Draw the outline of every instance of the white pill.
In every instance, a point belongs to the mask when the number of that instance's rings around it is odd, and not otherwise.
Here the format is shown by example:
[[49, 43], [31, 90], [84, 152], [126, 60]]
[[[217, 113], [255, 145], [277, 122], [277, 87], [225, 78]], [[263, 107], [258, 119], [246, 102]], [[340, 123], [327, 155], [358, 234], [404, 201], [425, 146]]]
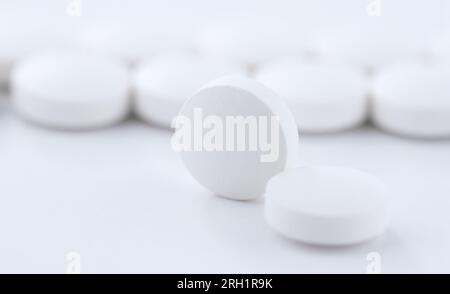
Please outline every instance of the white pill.
[[236, 17], [214, 22], [209, 24], [199, 31], [195, 39], [198, 48], [203, 54], [215, 56], [222, 56], [241, 63], [247, 66], [254, 66], [280, 56], [300, 54], [305, 52], [305, 38], [299, 30], [299, 26], [276, 18], [268, 18], [256, 17], [252, 18], [244, 17]]
[[13, 10], [4, 9], [5, 13], [0, 12], [0, 87], [6, 85], [9, 79], [11, 70], [15, 63], [20, 60], [37, 51], [45, 50], [51, 48], [68, 48], [73, 45], [73, 34], [69, 33], [70, 29], [69, 23], [63, 20], [59, 20], [57, 26], [55, 26], [55, 20], [47, 15], [39, 17], [39, 13], [27, 13], [27, 11], [22, 9], [18, 13]]
[[134, 108], [139, 117], [148, 122], [156, 124], [165, 127], [170, 127], [172, 119], [177, 115], [184, 102], [197, 90], [206, 83], [225, 75], [236, 74], [244, 74], [243, 68], [233, 64], [217, 59], [203, 58], [196, 56], [171, 55], [148, 60], [139, 66], [134, 75], [133, 81], [135, 96], [135, 103]]
[[127, 71], [123, 66], [103, 57], [79, 52], [59, 51], [53, 51], [38, 54], [22, 61], [14, 69], [12, 73], [12, 95], [14, 108], [26, 119], [46, 126], [58, 128], [79, 129], [106, 126], [123, 119], [129, 110], [129, 99], [128, 95], [129, 87]]
[[420, 39], [407, 31], [399, 29], [394, 26], [382, 25], [378, 23], [374, 24], [324, 30], [318, 34], [315, 42], [315, 46], [319, 54], [323, 59], [333, 61], [335, 60], [344, 62], [357, 68], [369, 71], [377, 70], [382, 67], [390, 65], [396, 61], [418, 55], [421, 48]]
[[178, 146], [183, 145], [177, 142], [189, 142], [189, 146], [195, 145], [194, 149], [176, 147], [181, 153], [184, 164], [196, 180], [205, 187], [217, 195], [236, 200], [248, 200], [256, 198], [264, 193], [267, 181], [276, 174], [296, 164], [298, 153], [298, 133], [294, 119], [287, 106], [270, 90], [253, 80], [242, 77], [233, 76], [221, 78], [208, 84], [202, 88], [187, 101], [181, 111], [177, 121], [177, 131], [174, 136], [172, 143]]
[[398, 65], [384, 71], [379, 74], [374, 81], [373, 90], [373, 98], [372, 117], [375, 124], [388, 131], [402, 135], [421, 138], [437, 139], [446, 137], [450, 137], [450, 68], [438, 66], [423, 66], [409, 64], [405, 65]]
[[303, 167], [288, 170], [272, 178], [267, 185], [265, 200], [265, 219], [272, 228], [286, 237], [299, 241], [324, 246], [338, 246], [354, 244], [372, 239], [382, 234], [387, 229], [389, 216], [388, 196], [386, 187], [380, 180], [366, 173], [349, 168], [329, 167]]
[[273, 62], [261, 68], [256, 75], [257, 80], [272, 89], [280, 96], [286, 100], [292, 111], [299, 127], [302, 132], [313, 133], [330, 132], [348, 129], [360, 125], [367, 117], [368, 97], [368, 83], [365, 77], [361, 72], [345, 66], [318, 64], [308, 64], [297, 59], [288, 59], [277, 62]]

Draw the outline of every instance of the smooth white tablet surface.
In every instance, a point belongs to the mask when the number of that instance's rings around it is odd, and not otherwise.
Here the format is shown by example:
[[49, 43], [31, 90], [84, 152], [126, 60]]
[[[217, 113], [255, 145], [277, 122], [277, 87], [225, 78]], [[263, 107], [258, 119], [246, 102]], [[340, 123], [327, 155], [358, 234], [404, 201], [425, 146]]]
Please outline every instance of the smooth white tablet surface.
[[388, 131], [399, 134], [413, 137], [435, 139], [450, 137], [450, 68], [443, 66], [423, 66], [407, 64], [408, 65], [398, 65], [380, 73], [374, 81], [373, 88], [373, 97], [372, 118], [376, 125]]
[[128, 63], [133, 64], [156, 54], [171, 52], [176, 52], [185, 50], [189, 47], [184, 41], [183, 37], [175, 34], [173, 31], [166, 30], [167, 27], [162, 24], [158, 25], [147, 21], [132, 19], [134, 20], [126, 19], [124, 20], [116, 19], [106, 20], [89, 23], [80, 34], [80, 42], [82, 46], [101, 54], [107, 54], [115, 58], [119, 58]]
[[357, 26], [328, 29], [318, 33], [315, 39], [314, 46], [322, 59], [334, 61], [338, 60], [361, 69], [372, 71], [377, 70], [382, 67], [390, 65], [399, 60], [419, 55], [423, 40], [407, 31], [398, 28], [394, 25], [387, 25], [376, 22], [369, 25], [362, 24]]
[[134, 109], [138, 116], [148, 122], [156, 124], [165, 127], [170, 127], [172, 119], [177, 115], [184, 102], [197, 90], [206, 83], [225, 75], [236, 74], [245, 74], [243, 68], [231, 63], [226, 62], [219, 59], [204, 58], [196, 56], [180, 55], [174, 55], [170, 56], [162, 56], [151, 59], [138, 66], [134, 75], [133, 82], [135, 98]]
[[129, 110], [129, 99], [128, 94], [129, 90], [128, 75], [126, 69], [119, 64], [100, 56], [85, 53], [70, 51], [52, 51], [35, 55], [22, 61], [13, 69], [11, 82], [12, 100], [17, 112], [25, 118], [34, 122], [51, 127], [59, 128], [78, 129], [106, 126], [123, 119]]
[[388, 191], [383, 182], [367, 173], [348, 168], [319, 166], [321, 167], [303, 167], [287, 170], [277, 175], [268, 182], [265, 198], [265, 218], [267, 222], [274, 230], [291, 239], [313, 244], [327, 246], [338, 246], [354, 244], [372, 239], [382, 234], [387, 229], [389, 216]]
[[294, 55], [304, 53], [305, 47], [305, 37], [299, 30], [299, 26], [276, 18], [262, 18], [264, 17], [244, 18], [237, 17], [217, 21], [209, 24], [199, 31], [196, 37], [196, 43], [198, 48], [202, 54], [225, 57], [250, 66], [254, 66], [271, 59], [287, 55]]
[[316, 64], [312, 64], [296, 59], [288, 59], [270, 63], [260, 69], [256, 75], [257, 80], [275, 91], [278, 95], [286, 100], [294, 115], [301, 132], [316, 133], [339, 131], [360, 125], [367, 118], [368, 96], [368, 82], [362, 73], [347, 66]]
[[[192, 124], [191, 129], [200, 128], [200, 132], [195, 132], [194, 137], [200, 133], [206, 135], [211, 129], [220, 130], [219, 125], [223, 127], [222, 133], [228, 136], [223, 140], [218, 139], [225, 148], [199, 151], [182, 151], [181, 155], [184, 163], [194, 178], [205, 187], [217, 195], [238, 200], [247, 200], [256, 198], [264, 193], [266, 184], [271, 177], [287, 168], [294, 166], [297, 162], [298, 152], [298, 134], [294, 118], [285, 103], [271, 91], [256, 81], [243, 77], [231, 76], [218, 79], [208, 84], [202, 88], [187, 101], [180, 112], [180, 117], [188, 119]], [[236, 124], [228, 124], [227, 119], [255, 119], [256, 123], [251, 123], [241, 134], [242, 128], [238, 128]], [[202, 110], [204, 124], [209, 116], [208, 130], [202, 132], [202, 121], [195, 121], [195, 111]], [[237, 149], [237, 141], [243, 138], [246, 143], [244, 149]], [[251, 150], [249, 142], [258, 142], [257, 148]], [[273, 117], [278, 118], [277, 124], [272, 121]], [[232, 148], [228, 148], [230, 141]], [[260, 142], [266, 142], [265, 146]], [[202, 147], [208, 147], [206, 143]]]

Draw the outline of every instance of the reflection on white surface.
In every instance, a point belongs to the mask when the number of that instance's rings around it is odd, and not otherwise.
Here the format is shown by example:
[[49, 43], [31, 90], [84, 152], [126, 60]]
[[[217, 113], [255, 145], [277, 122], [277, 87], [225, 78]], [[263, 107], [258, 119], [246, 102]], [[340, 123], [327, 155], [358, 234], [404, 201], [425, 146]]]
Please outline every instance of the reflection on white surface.
[[448, 272], [450, 236], [448, 229], [450, 203], [448, 199], [450, 166], [449, 148], [450, 142], [426, 142], [403, 139], [384, 134], [369, 127], [328, 136], [301, 136], [300, 157], [309, 164], [324, 164], [354, 167], [370, 172], [387, 182], [394, 191], [393, 204], [394, 214], [390, 229], [383, 238], [360, 246], [336, 249], [329, 249], [308, 246], [286, 240], [272, 232], [263, 221], [262, 200], [245, 203], [229, 201], [215, 197], [194, 182], [170, 147], [170, 133], [160, 129], [152, 128], [133, 121], [97, 132], [75, 133], [53, 132], [22, 123], [0, 104], [0, 232], [2, 239], [0, 246], [0, 272], [64, 272], [65, 255], [72, 250], [82, 255], [82, 272], [87, 273], [101, 272], [110, 273], [202, 273], [207, 272], [226, 273], [318, 273], [345, 272], [364, 273], [367, 265], [366, 256], [371, 251], [380, 252], [383, 259], [383, 272]]
[[[272, 232], [263, 221], [263, 199], [248, 203], [233, 202], [213, 196], [198, 185], [190, 176], [171, 149], [169, 132], [131, 120], [116, 126], [93, 132], [61, 132], [42, 129], [24, 122], [15, 115], [4, 96], [0, 99], [0, 273], [64, 273], [67, 253], [74, 252], [80, 253], [82, 273], [340, 273], [345, 272], [366, 273], [368, 252], [378, 252], [383, 260], [382, 273], [437, 273], [450, 272], [450, 233], [448, 229], [450, 204], [450, 141], [416, 141], [388, 135], [368, 126], [353, 131], [321, 136], [301, 136], [300, 156], [304, 164], [336, 165], [357, 168], [372, 173], [385, 181], [393, 190], [393, 219], [388, 233], [378, 240], [355, 247], [331, 249], [308, 246], [286, 240]], [[162, 34], [175, 31], [177, 36], [188, 43], [199, 29], [209, 20], [238, 15], [276, 16], [294, 21], [311, 35], [326, 27], [345, 27], [349, 25], [376, 22], [413, 32], [416, 37], [424, 34], [435, 35], [445, 31], [450, 23], [450, 4], [441, 0], [407, 0], [385, 1], [381, 18], [371, 18], [366, 15], [366, 1], [296, 0], [267, 1], [253, 0], [212, 1], [208, 0], [129, 0], [125, 6], [123, 0], [81, 0], [83, 6], [80, 17], [66, 15], [67, 1], [53, 0], [0, 0], [0, 81], [6, 77], [12, 63], [34, 51], [46, 47], [77, 46], [81, 34], [93, 21], [104, 22], [113, 19], [140, 20], [139, 30], [156, 29]], [[137, 48], [127, 48], [126, 44], [118, 54], [132, 55], [131, 60], [145, 54]], [[122, 46], [131, 40], [117, 41]]]

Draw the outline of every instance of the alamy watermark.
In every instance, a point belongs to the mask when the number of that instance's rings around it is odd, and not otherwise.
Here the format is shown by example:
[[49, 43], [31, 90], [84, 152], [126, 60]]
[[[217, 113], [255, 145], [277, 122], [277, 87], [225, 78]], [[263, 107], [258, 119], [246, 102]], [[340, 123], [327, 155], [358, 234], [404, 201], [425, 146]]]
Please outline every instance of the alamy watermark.
[[66, 10], [66, 14], [69, 16], [73, 17], [77, 17], [81, 16], [81, 0], [67, 0]]
[[373, 17], [378, 17], [382, 15], [382, 0], [369, 0], [369, 3], [366, 8], [366, 12], [368, 16]]
[[366, 269], [366, 273], [369, 274], [381, 274], [382, 272], [382, 261], [381, 254], [378, 252], [371, 252], [367, 254], [366, 259], [368, 263]]
[[261, 153], [260, 158], [260, 162], [273, 162], [279, 159], [279, 142], [280, 138], [279, 129], [279, 117], [266, 115], [256, 116], [229, 116], [203, 115], [202, 108], [194, 108], [192, 117], [184, 116], [178, 116], [173, 119], [172, 126], [175, 130], [172, 140], [172, 146], [175, 151], [214, 152], [229, 152], [258, 151]]
[[77, 252], [73, 251], [68, 253], [66, 255], [65, 274], [80, 274], [81, 272], [81, 254]]

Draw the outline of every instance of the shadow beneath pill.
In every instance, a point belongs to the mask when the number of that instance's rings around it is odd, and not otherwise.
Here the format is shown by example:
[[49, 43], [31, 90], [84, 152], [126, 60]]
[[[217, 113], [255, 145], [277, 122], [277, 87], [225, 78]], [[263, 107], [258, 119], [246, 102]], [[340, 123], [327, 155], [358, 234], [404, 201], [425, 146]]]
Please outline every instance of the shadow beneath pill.
[[44, 123], [25, 116], [20, 113], [16, 112], [17, 117], [27, 125], [27, 127], [37, 130], [43, 133], [49, 133], [67, 135], [73, 135], [94, 133], [103, 132], [120, 127], [120, 125], [130, 122], [130, 118], [126, 117], [119, 119], [115, 121], [102, 124], [94, 126], [78, 127], [62, 127], [51, 124]]
[[450, 140], [450, 134], [447, 135], [426, 137], [418, 135], [406, 134], [389, 129], [379, 125], [371, 119], [365, 124], [365, 126], [373, 129], [384, 135], [387, 138], [408, 143], [415, 143], [432, 144], [437, 142], [448, 141]]
[[0, 92], [0, 114], [4, 114], [9, 107], [9, 102], [5, 94], [4, 94]]
[[392, 230], [387, 230], [384, 234], [374, 239], [359, 243], [348, 245], [330, 246], [311, 244], [293, 240], [287, 238], [275, 232], [273, 234], [288, 248], [295, 250], [299, 250], [313, 254], [341, 254], [359, 252], [364, 252], [381, 251], [392, 250], [396, 247], [401, 246], [402, 242], [398, 235]]
[[417, 144], [433, 144], [441, 142], [449, 142], [450, 140], [450, 134], [446, 135], [439, 136], [433, 137], [434, 136], [426, 137], [418, 135], [414, 135], [410, 134], [410, 135], [405, 134], [385, 128], [381, 127], [379, 127], [381, 133], [382, 131], [386, 136], [399, 141], [407, 142]]
[[138, 119], [145, 125], [148, 127], [156, 129], [162, 132], [165, 132], [169, 134], [172, 134], [174, 131], [175, 130], [170, 127], [169, 127], [155, 123], [145, 121], [138, 118], [136, 119]]
[[337, 130], [329, 131], [321, 131], [323, 132], [318, 131], [312, 132], [304, 131], [300, 126], [299, 130], [299, 134], [301, 138], [336, 138], [340, 137], [345, 136], [359, 135], [361, 133], [365, 133], [369, 128], [372, 132], [374, 128], [373, 126], [370, 122], [366, 121], [363, 124], [357, 127]]
[[139, 115], [134, 111], [131, 111], [130, 115], [130, 119], [135, 120], [133, 121], [138, 121], [142, 126], [150, 128], [163, 132], [170, 134], [174, 132], [174, 129], [169, 126], [164, 125], [156, 123], [157, 122], [150, 121]]

